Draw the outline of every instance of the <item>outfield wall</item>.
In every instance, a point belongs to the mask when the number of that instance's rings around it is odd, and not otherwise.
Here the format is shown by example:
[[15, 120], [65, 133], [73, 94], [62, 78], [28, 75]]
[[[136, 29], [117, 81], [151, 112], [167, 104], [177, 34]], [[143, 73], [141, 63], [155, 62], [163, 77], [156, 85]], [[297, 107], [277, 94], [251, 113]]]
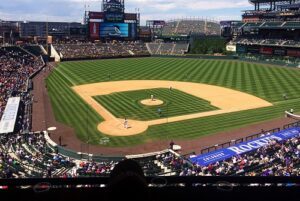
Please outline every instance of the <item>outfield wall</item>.
[[130, 56], [118, 56], [104, 57], [88, 58], [64, 58], [61, 60], [62, 62], [65, 61], [77, 61], [92, 60], [96, 60], [109, 59], [113, 59], [128, 58], [134, 58], [145, 57], [149, 57], [152, 55], [134, 55]]
[[257, 57], [256, 57], [252, 59], [241, 56], [233, 55], [220, 56], [206, 55], [185, 55], [181, 56], [173, 55], [152, 55], [152, 57], [169, 58], [182, 58], [201, 59], [205, 59], [224, 60], [231, 60], [247, 62], [263, 64], [276, 65], [280, 66], [293, 67], [298, 67], [298, 64], [292, 64], [294, 63], [287, 64], [286, 62], [282, 61], [267, 61], [264, 59], [263, 58], [261, 59]]

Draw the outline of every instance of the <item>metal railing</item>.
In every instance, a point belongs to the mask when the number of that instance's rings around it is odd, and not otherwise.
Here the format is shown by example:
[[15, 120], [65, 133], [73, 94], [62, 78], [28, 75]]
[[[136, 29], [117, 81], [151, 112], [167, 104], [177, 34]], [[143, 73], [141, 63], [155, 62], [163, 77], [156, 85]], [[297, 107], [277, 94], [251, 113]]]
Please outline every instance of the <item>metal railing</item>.
[[[280, 131], [281, 130], [280, 127], [264, 131], [263, 129], [262, 132], [256, 133], [243, 138], [236, 139], [236, 140], [234, 139], [230, 141], [225, 142], [221, 144], [217, 144], [203, 149], [199, 152], [202, 154], [208, 153], [214, 151], [224, 148], [226, 148], [240, 143], [255, 139], [259, 137], [263, 134], [268, 134], [268, 133], [272, 134]], [[284, 129], [295, 127], [300, 127], [300, 121], [296, 122], [284, 125], [283, 128]]]

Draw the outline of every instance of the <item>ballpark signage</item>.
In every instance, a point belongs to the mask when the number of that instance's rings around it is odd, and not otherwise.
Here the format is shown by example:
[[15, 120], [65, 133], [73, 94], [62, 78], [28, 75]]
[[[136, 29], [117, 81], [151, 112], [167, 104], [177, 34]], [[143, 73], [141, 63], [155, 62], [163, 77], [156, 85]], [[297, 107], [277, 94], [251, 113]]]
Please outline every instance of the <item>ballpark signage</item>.
[[100, 29], [99, 31], [100, 23], [94, 22], [90, 22], [90, 37], [93, 38], [99, 38], [100, 34]]
[[102, 12], [89, 12], [89, 19], [104, 19], [104, 13]]
[[269, 142], [273, 140], [280, 141], [286, 140], [300, 135], [300, 127], [296, 127], [298, 128], [292, 128], [268, 135], [246, 142], [238, 144], [237, 145], [222, 149], [205, 154], [196, 156], [191, 156], [190, 159], [193, 162], [199, 165], [204, 166], [228, 159], [236, 155], [238, 155], [253, 151], [261, 147], [266, 146]]
[[1, 119], [0, 126], [0, 134], [9, 133], [13, 132], [15, 127], [15, 123], [16, 123], [19, 106], [20, 102], [20, 97], [13, 97], [8, 99], [3, 115]]

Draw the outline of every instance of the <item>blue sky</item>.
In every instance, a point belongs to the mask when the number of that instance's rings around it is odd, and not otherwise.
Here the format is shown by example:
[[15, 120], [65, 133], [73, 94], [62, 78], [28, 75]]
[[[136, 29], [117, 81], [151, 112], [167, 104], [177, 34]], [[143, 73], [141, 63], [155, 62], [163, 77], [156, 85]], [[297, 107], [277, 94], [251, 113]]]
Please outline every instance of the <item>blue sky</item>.
[[[192, 18], [197, 17], [218, 20], [241, 19], [241, 10], [251, 9], [252, 7], [248, 2], [248, 0], [125, 0], [126, 12], [135, 12], [136, 8], [140, 9], [142, 25], [148, 19], [166, 20], [190, 17]], [[5, 20], [25, 20], [44, 21], [48, 19], [50, 21], [65, 21], [72, 22], [70, 21], [82, 22], [85, 5], [86, 5], [87, 10], [97, 11], [101, 11], [101, 1], [97, 0], [1, 0], [0, 9], [0, 19]]]

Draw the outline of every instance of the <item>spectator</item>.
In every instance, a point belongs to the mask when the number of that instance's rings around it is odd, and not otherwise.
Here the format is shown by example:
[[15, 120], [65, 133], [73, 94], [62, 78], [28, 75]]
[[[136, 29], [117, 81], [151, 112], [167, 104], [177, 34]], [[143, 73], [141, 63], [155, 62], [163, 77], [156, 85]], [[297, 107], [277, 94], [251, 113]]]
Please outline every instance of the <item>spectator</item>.
[[111, 173], [109, 182], [108, 187], [109, 194], [108, 196], [109, 200], [118, 200], [122, 199], [127, 200], [148, 200], [148, 194], [147, 183], [144, 177], [143, 171], [138, 163], [132, 160], [124, 160], [117, 164]]

